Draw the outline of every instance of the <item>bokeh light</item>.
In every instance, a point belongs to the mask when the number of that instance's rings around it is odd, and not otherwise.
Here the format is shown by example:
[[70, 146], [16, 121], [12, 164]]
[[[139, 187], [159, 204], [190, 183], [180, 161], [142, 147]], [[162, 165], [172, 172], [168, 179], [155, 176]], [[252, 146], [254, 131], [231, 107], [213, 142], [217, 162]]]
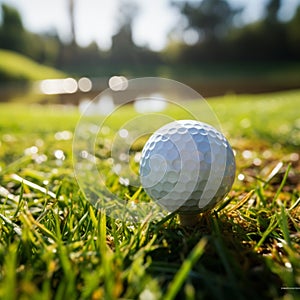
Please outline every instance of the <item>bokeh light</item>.
[[78, 86], [79, 90], [83, 92], [87, 92], [91, 91], [92, 87], [92, 82], [89, 78], [85, 77], [81, 77], [83, 78], [80, 78], [78, 82]]
[[108, 85], [109, 83], [109, 88], [113, 90], [114, 91], [123, 91], [127, 89], [128, 87], [128, 81], [126, 77], [122, 76], [112, 76], [109, 80]]
[[44, 94], [50, 95], [61, 94], [71, 94], [76, 92], [78, 88], [78, 86], [77, 81], [73, 78], [66, 78], [64, 79], [50, 79], [42, 80], [39, 85], [39, 87], [40, 91]]

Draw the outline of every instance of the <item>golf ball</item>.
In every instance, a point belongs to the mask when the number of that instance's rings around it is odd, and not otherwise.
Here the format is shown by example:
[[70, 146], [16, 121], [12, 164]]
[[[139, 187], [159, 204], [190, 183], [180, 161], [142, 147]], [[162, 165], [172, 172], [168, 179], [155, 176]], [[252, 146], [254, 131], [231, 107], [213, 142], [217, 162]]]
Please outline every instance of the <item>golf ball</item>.
[[193, 120], [180, 120], [166, 124], [153, 133], [143, 148], [140, 163], [140, 178], [142, 186], [148, 195], [160, 205], [171, 212], [176, 211], [180, 213], [194, 213], [203, 212], [212, 208], [225, 197], [230, 190], [234, 181], [235, 173], [235, 159], [231, 146], [225, 137], [213, 127], [205, 123]]

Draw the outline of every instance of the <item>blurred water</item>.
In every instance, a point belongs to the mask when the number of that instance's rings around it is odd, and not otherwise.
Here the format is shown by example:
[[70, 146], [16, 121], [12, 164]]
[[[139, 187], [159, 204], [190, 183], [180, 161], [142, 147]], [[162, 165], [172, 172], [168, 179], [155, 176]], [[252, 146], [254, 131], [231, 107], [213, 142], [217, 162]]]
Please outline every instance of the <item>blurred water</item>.
[[[78, 106], [82, 103], [87, 103], [87, 101], [91, 101], [97, 97], [104, 91], [109, 88], [113, 91], [113, 102], [115, 106], [123, 103], [124, 92], [133, 99], [140, 97], [151, 97], [152, 90], [145, 89], [145, 94], [139, 95], [140, 91], [136, 91], [127, 86], [127, 79], [123, 76], [91, 78], [84, 77], [77, 79], [72, 78], [44, 80], [39, 82], [29, 83], [0, 83], [0, 102], [15, 102], [28, 103], [74, 105]], [[283, 81], [281, 84], [257, 80], [239, 81], [226, 80], [220, 81], [199, 79], [195, 77], [184, 83], [206, 98], [230, 93], [243, 94], [250, 94], [273, 92], [300, 88], [299, 82], [289, 81], [290, 82]], [[158, 109], [149, 106], [159, 104], [154, 102], [151, 104], [149, 100], [147, 103], [148, 107], [143, 103], [136, 104], [138, 110], [142, 111], [144, 109], [156, 111]], [[172, 91], [165, 91], [163, 97], [173, 98], [178, 96], [172, 95]]]
[[[79, 79], [70, 78], [58, 79], [49, 79], [27, 84], [15, 84], [11, 83], [0, 86], [0, 102], [4, 102], [50, 104], [61, 104], [78, 106], [81, 111], [86, 109], [90, 102], [94, 103], [89, 107], [90, 113], [98, 111], [105, 115], [110, 113], [116, 106], [126, 103], [134, 103], [135, 109], [139, 112], [152, 112], [164, 110], [166, 106], [165, 99], [169, 99], [170, 101], [185, 100], [185, 97], [173, 91], [169, 86], [165, 87], [155, 83], [157, 80], [149, 80], [150, 84], [141, 86], [134, 84], [129, 84], [129, 80], [123, 76], [113, 76], [109, 78], [88, 78], [84, 77]], [[161, 93], [154, 93], [159, 90]]]
[[77, 106], [85, 99], [92, 100], [104, 90], [108, 87], [108, 78], [90, 78], [83, 77], [76, 80], [75, 78], [55, 79], [49, 79], [31, 83], [0, 83], [0, 102], [30, 103], [47, 104], [52, 104], [73, 105]]

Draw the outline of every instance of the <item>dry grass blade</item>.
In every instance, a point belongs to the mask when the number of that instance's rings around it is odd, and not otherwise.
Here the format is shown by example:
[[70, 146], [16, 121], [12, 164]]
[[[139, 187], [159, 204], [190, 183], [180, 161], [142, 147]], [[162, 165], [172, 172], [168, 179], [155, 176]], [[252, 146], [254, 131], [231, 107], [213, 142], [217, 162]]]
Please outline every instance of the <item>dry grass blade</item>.
[[0, 196], [1, 196], [10, 200], [15, 201], [13, 202], [17, 202], [19, 201], [19, 197], [16, 196], [12, 194], [6, 189], [4, 187], [0, 186]]
[[24, 184], [49, 196], [54, 199], [56, 199], [56, 194], [39, 185], [32, 182], [23, 178], [16, 174], [12, 174], [11, 177], [14, 180]]
[[0, 214], [0, 218], [9, 226], [12, 228], [13, 228], [14, 231], [17, 235], [21, 236], [22, 234], [22, 229], [16, 224], [6, 217], [4, 215]]
[[255, 191], [256, 190], [252, 190], [246, 194], [242, 200], [238, 202], [238, 203], [228, 210], [228, 212], [234, 211], [240, 208], [251, 198]]

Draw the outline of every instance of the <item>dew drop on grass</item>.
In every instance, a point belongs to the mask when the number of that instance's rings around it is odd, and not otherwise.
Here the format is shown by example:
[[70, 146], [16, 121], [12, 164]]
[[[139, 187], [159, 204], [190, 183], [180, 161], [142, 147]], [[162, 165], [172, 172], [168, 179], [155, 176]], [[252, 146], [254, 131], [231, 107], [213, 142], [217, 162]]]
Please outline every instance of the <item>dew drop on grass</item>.
[[130, 179], [121, 177], [119, 178], [119, 182], [121, 185], [128, 186], [129, 186], [130, 181], [128, 180]]
[[41, 155], [35, 155], [34, 157], [34, 161], [38, 164], [40, 164], [48, 160], [47, 156], [44, 154]]
[[122, 168], [121, 164], [115, 164], [113, 167], [113, 172], [118, 175], [119, 174], [120, 174]]
[[55, 158], [59, 160], [64, 160], [65, 158], [64, 152], [61, 150], [55, 150], [54, 153]]
[[55, 150], [53, 154], [55, 155], [53, 156], [57, 159], [56, 160], [55, 162], [57, 166], [62, 166], [63, 162], [65, 159], [65, 155], [63, 151], [61, 150]]
[[300, 160], [299, 159], [299, 154], [297, 153], [291, 153], [290, 156], [290, 160], [295, 162], [296, 161]]
[[285, 267], [291, 269], [292, 267], [292, 266], [290, 262], [286, 262], [285, 265]]
[[242, 153], [242, 155], [245, 159], [249, 159], [252, 158], [253, 154], [252, 155], [252, 151], [248, 150], [244, 150]]
[[137, 163], [139, 163], [141, 159], [141, 152], [137, 152], [134, 157], [134, 161]]
[[120, 129], [122, 130], [118, 130], [120, 131], [118, 132], [120, 137], [123, 138], [127, 138], [129, 134], [128, 130], [124, 129]]
[[89, 155], [87, 151], [84, 150], [80, 152], [80, 157], [84, 159], [87, 159]]
[[128, 154], [124, 153], [121, 153], [119, 156], [119, 160], [122, 161], [128, 162], [129, 158]]
[[249, 128], [251, 125], [251, 121], [247, 118], [245, 118], [241, 120], [240, 123], [241, 127], [245, 128]]
[[106, 160], [109, 165], [113, 165], [114, 161], [114, 159], [110, 157], [111, 158], [109, 158]]
[[56, 140], [68, 140], [72, 139], [73, 135], [72, 132], [66, 130], [62, 131], [56, 132], [54, 136]]
[[253, 164], [256, 166], [260, 166], [262, 162], [261, 159], [257, 158], [256, 157], [253, 161]]
[[35, 145], [38, 147], [40, 147], [44, 146], [44, 140], [40, 139], [38, 139], [35, 141]]
[[24, 154], [27, 155], [32, 155], [38, 153], [38, 147], [34, 146], [27, 148], [24, 150]]
[[268, 150], [266, 150], [262, 153], [263, 157], [263, 158], [267, 159], [271, 158], [273, 154], [272, 155], [272, 151]]
[[243, 181], [245, 179], [245, 175], [241, 173], [237, 175], [239, 176], [238, 177], [237, 176], [238, 180]]
[[56, 168], [52, 168], [51, 173], [55, 175], [58, 174], [58, 169]]
[[140, 295], [140, 300], [154, 300], [156, 299], [156, 295], [152, 293], [153, 292], [148, 289], [145, 289]]

